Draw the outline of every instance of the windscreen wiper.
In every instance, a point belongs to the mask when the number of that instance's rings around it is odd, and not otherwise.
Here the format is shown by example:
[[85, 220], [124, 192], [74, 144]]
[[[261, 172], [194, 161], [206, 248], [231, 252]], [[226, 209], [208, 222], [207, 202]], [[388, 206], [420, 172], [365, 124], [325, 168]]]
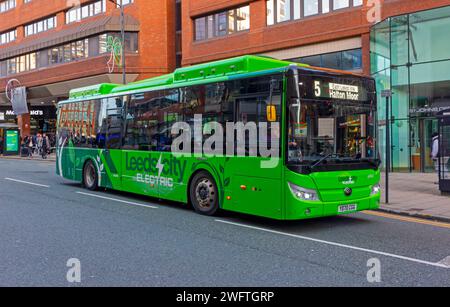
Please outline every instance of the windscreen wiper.
[[380, 160], [376, 159], [377, 160], [369, 159], [360, 159], [361, 162], [366, 162], [370, 164], [372, 166], [376, 168], [378, 168], [380, 165]]
[[323, 162], [329, 158], [336, 157], [336, 158], [340, 158], [340, 155], [339, 154], [331, 153], [333, 154], [329, 154], [325, 156], [311, 166], [311, 168], [314, 168], [319, 165]]

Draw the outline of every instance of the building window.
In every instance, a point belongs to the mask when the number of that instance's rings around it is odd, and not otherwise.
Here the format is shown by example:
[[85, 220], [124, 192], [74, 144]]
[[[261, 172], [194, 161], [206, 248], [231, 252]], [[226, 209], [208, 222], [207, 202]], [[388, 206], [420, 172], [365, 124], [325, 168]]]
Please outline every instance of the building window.
[[272, 25], [277, 23], [281, 23], [286, 21], [297, 20], [307, 17], [316, 15], [329, 13], [329, 12], [345, 8], [362, 6], [362, 0], [266, 0], [267, 10], [267, 25]]
[[307, 64], [312, 66], [343, 70], [348, 71], [354, 71], [362, 69], [362, 49], [352, 49], [354, 50], [349, 50], [330, 53], [299, 58], [291, 59], [291, 61]]
[[[126, 32], [125, 35], [125, 52], [132, 53], [137, 53], [138, 51], [138, 33], [134, 32]], [[106, 53], [110, 51], [108, 47], [108, 40], [109, 40], [113, 37], [121, 39], [121, 33], [106, 33], [108, 34], [103, 34], [99, 36], [99, 54], [101, 54]]]
[[7, 74], [8, 75], [15, 74], [27, 71], [36, 69], [37, 67], [37, 53], [31, 53], [29, 54], [23, 55], [21, 56], [6, 60]]
[[314, 15], [317, 15], [319, 12], [319, 1], [317, 0], [303, 0], [304, 2], [304, 16], [306, 17]]
[[102, 0], [84, 5], [77, 7], [75, 7], [66, 12], [66, 24], [82, 20], [83, 19], [98, 15], [105, 12], [106, 10], [106, 0]]
[[5, 1], [0, 1], [0, 13], [2, 13], [10, 10], [15, 8], [16, 6], [16, 0], [3, 0]]
[[333, 7], [335, 10], [349, 7], [350, 5], [350, 0], [333, 0]]
[[0, 45], [6, 44], [16, 40], [17, 36], [17, 30], [13, 30], [11, 31], [10, 31], [3, 33], [0, 34]]
[[56, 28], [57, 24], [56, 23], [57, 21], [56, 16], [52, 16], [43, 20], [38, 21], [31, 24], [25, 25], [24, 30], [25, 28], [25, 36], [28, 36], [43, 32]]
[[203, 18], [197, 18], [195, 21], [195, 39], [198, 40], [204, 40], [206, 39], [206, 35], [205, 31], [206, 27], [206, 22], [205, 17], [201, 17]]
[[115, 0], [117, 1], [117, 5], [116, 5], [119, 9], [120, 5], [126, 6], [126, 5], [134, 3], [134, 0]]
[[194, 19], [195, 35], [195, 40], [200, 41], [216, 37], [220, 37], [232, 34], [238, 32], [245, 31], [250, 29], [250, 9], [249, 5], [211, 15]]
[[277, 4], [277, 12], [276, 10], [277, 17], [277, 22], [281, 22], [286, 21], [291, 19], [291, 9], [290, 4], [291, 6], [290, 0], [279, 0]]
[[[29, 71], [36, 69], [80, 60], [106, 53], [110, 51], [108, 47], [108, 37], [120, 37], [122, 34], [113, 32], [83, 39], [46, 49], [1, 61], [0, 62], [0, 68], [1, 77], [7, 76]], [[138, 53], [138, 33], [134, 32], [125, 32], [125, 51], [131, 53]]]

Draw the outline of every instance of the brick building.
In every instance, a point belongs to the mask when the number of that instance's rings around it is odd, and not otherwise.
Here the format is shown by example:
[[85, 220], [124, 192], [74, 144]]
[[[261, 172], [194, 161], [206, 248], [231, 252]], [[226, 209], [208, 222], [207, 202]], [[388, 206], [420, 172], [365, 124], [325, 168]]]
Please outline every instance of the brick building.
[[[450, 25], [450, 0], [253, 0], [183, 0], [183, 66], [245, 54], [260, 54], [280, 59], [297, 61], [313, 65], [352, 71], [372, 76], [376, 79], [378, 91], [385, 89], [393, 90], [391, 113], [392, 149], [392, 166], [393, 170], [431, 172], [435, 170], [431, 157], [431, 135], [437, 130], [436, 112], [450, 107], [450, 41], [447, 36]], [[379, 103], [379, 148], [385, 162], [385, 130], [386, 124], [384, 103]], [[374, 9], [373, 3], [381, 3], [379, 15]]]
[[[370, 31], [373, 24], [367, 17], [371, 7], [367, 5], [368, 0], [219, 0], [215, 1], [203, 0], [183, 0], [183, 64], [188, 65], [245, 54], [262, 54], [281, 59], [292, 59], [317, 65], [357, 71], [370, 75]], [[389, 17], [443, 6], [450, 5], [450, 0], [381, 0], [381, 20]], [[341, 54], [349, 50], [353, 52]]]
[[[121, 37], [120, 9], [116, 3], [106, 0], [0, 0], [0, 122], [15, 122], [15, 117], [11, 111], [11, 105], [5, 95], [5, 86], [10, 79], [17, 79], [27, 90], [28, 101], [31, 115], [19, 116], [18, 123], [23, 136], [40, 131], [54, 132], [55, 106], [59, 100], [66, 98], [70, 89], [100, 83], [122, 83], [121, 67], [112, 67], [110, 48], [114, 37]], [[176, 0], [122, 0], [125, 8], [126, 54], [127, 81], [130, 82], [174, 71], [178, 57], [176, 53], [176, 33], [181, 24], [176, 22]]]

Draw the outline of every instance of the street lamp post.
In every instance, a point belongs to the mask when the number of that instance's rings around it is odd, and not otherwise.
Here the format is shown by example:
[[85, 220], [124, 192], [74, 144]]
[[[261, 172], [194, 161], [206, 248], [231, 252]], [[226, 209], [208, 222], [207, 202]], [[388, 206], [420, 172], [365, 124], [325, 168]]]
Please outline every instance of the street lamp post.
[[391, 121], [389, 109], [390, 109], [390, 100], [392, 97], [392, 91], [390, 90], [384, 90], [381, 92], [381, 96], [386, 99], [386, 148], [385, 171], [385, 203], [389, 205], [389, 173], [391, 169], [391, 134], [390, 129]]
[[122, 0], [119, 1], [115, 0], [107, 0], [109, 1], [120, 7], [121, 12], [120, 13], [121, 30], [122, 48], [122, 82], [124, 85], [127, 84], [126, 75], [126, 67], [125, 46], [125, 24], [124, 5], [122, 4]]

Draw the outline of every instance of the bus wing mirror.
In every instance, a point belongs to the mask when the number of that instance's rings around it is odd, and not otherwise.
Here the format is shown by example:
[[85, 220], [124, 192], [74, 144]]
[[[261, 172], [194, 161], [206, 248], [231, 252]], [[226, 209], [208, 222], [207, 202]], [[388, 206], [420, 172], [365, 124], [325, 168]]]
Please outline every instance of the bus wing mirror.
[[270, 105], [267, 105], [266, 110], [267, 121], [270, 122], [275, 122], [277, 119], [277, 113], [276, 106], [272, 104], [268, 104]]
[[293, 66], [288, 69], [287, 74], [287, 93], [288, 99], [299, 99], [300, 97], [299, 79], [299, 75], [297, 67], [293, 65]]

